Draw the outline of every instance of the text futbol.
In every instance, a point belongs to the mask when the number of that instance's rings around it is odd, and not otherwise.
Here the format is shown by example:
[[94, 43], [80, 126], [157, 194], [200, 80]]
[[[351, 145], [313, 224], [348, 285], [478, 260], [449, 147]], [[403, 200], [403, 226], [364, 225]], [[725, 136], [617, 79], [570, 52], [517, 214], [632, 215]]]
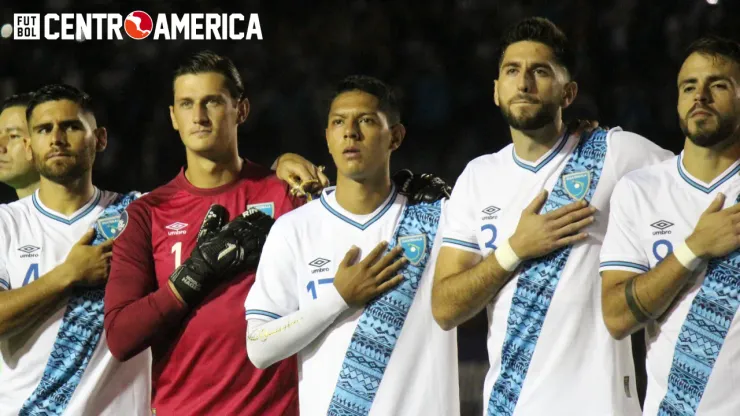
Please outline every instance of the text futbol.
[[254, 13], [247, 18], [242, 14], [193, 13], [180, 15], [172, 14], [157, 14], [155, 21], [144, 11], [135, 11], [124, 17], [119, 14], [102, 13], [70, 14], [65, 13], [59, 14], [51, 13], [42, 15], [38, 14], [15, 14], [13, 28], [14, 39], [21, 40], [122, 40], [125, 32], [128, 37], [138, 40], [149, 38], [156, 40], [237, 40], [263, 39], [258, 14]]

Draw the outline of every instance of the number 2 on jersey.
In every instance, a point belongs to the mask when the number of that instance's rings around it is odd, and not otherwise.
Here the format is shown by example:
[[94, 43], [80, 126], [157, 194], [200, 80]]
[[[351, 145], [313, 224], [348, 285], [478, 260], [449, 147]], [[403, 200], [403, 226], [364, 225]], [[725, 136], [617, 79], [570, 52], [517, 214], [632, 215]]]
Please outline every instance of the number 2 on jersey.
[[175, 254], [175, 269], [179, 267], [181, 264], [181, 260], [182, 242], [178, 242], [173, 245], [170, 252]]
[[493, 233], [492, 234], [489, 240], [485, 243], [485, 247], [490, 248], [488, 249], [496, 250], [496, 245], [495, 247], [494, 243], [497, 237], [497, 231], [496, 227], [492, 224], [486, 224], [481, 227], [481, 232], [488, 230], [489, 230]]

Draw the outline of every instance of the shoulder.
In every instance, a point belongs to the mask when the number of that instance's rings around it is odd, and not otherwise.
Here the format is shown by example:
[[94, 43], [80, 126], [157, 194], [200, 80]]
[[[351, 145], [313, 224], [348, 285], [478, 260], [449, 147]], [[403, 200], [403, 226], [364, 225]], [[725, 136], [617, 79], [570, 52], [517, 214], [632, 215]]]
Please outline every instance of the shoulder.
[[672, 152], [662, 148], [650, 140], [639, 134], [632, 132], [623, 130], [619, 127], [611, 128], [607, 133], [606, 138], [609, 148], [622, 149], [633, 152], [638, 152], [647, 150], [649, 151], [663, 153], [670, 156]]
[[32, 196], [28, 196], [18, 200], [17, 200], [7, 204], [0, 204], [0, 227], [7, 221], [12, 221], [16, 219], [27, 217], [31, 215], [34, 209]]
[[293, 229], [293, 230], [319, 221], [318, 215], [320, 215], [324, 210], [321, 200], [317, 198], [284, 214], [277, 218], [274, 227], [276, 226], [282, 230]]
[[288, 190], [288, 185], [277, 177], [274, 171], [273, 171], [268, 168], [251, 162], [245, 161], [245, 166], [242, 170], [241, 178], [243, 185], [260, 191], [283, 192], [287, 194]]
[[485, 177], [485, 174], [493, 173], [506, 162], [507, 158], [510, 160], [513, 145], [510, 144], [499, 151], [495, 153], [482, 155], [477, 157], [469, 162], [468, 163], [459, 177], [457, 181], [471, 181], [476, 177]]
[[675, 156], [656, 164], [642, 167], [625, 174], [619, 182], [618, 186], [626, 187], [636, 191], [639, 190], [652, 192], [657, 191], [666, 186], [667, 182], [672, 180], [671, 169], [675, 169], [677, 156]]

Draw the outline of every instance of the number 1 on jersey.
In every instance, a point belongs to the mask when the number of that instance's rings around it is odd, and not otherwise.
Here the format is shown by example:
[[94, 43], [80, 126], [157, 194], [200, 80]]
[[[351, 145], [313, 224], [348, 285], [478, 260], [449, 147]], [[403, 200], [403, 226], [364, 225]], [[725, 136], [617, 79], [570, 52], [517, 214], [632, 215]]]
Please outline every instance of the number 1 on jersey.
[[171, 253], [175, 253], [175, 269], [178, 268], [181, 264], [181, 260], [182, 242], [177, 242], [172, 246]]

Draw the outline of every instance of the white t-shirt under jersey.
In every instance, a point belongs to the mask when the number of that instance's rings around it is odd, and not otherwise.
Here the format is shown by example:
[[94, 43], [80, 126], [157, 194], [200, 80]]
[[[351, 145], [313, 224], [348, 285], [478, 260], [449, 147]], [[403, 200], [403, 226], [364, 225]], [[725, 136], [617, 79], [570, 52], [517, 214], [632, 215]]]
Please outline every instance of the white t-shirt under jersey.
[[[280, 217], [273, 226], [263, 250], [255, 282], [245, 303], [247, 317], [264, 319], [288, 315], [313, 302], [320, 302], [338, 294], [331, 282], [346, 253], [353, 245], [360, 248], [362, 259], [381, 241], [391, 241], [407, 199], [394, 191], [376, 211], [367, 215], [353, 215], [337, 204], [334, 187], [323, 190], [321, 198]], [[434, 320], [431, 311], [431, 294], [434, 264], [439, 244], [435, 244], [420, 282], [419, 287], [385, 371], [370, 412], [370, 416], [408, 415], [437, 415], [454, 416], [459, 414], [456, 331], [442, 331]], [[299, 353], [299, 402], [301, 416], [326, 415], [350, 341], [364, 309], [350, 309], [341, 315], [320, 335]]]
[[[673, 155], [640, 136], [617, 128], [609, 131], [607, 138], [607, 153], [600, 179], [590, 204], [598, 209], [595, 223], [585, 229], [591, 236], [573, 247], [550, 304], [515, 410], [514, 415], [621, 416], [639, 414], [630, 340], [616, 341], [609, 334], [602, 320], [601, 305], [601, 284], [598, 272], [599, 252], [606, 229], [611, 192], [618, 179], [631, 170], [663, 160]], [[470, 162], [456, 183], [444, 216], [443, 246], [474, 252], [486, 256], [514, 233], [523, 209], [544, 189], [551, 191], [578, 143], [577, 135], [563, 136], [549, 152], [533, 163], [518, 159], [512, 143], [497, 153], [482, 156]], [[518, 279], [516, 273], [487, 308], [489, 327], [487, 343], [490, 365], [484, 384], [483, 403], [485, 414], [493, 386], [500, 373], [502, 349], [506, 335], [507, 321]]]
[[[701, 215], [720, 192], [726, 195], [725, 208], [733, 205], [740, 192], [740, 161], [736, 162], [709, 184], [691, 176], [683, 167], [681, 154], [660, 164], [633, 171], [619, 182], [612, 196], [612, 208], [608, 230], [601, 253], [601, 270], [620, 270], [643, 273], [653, 268], [692, 233]], [[667, 385], [677, 340], [690, 308], [704, 281], [706, 266], [705, 262], [663, 317], [656, 321], [651, 321], [646, 328], [648, 385], [644, 408], [644, 415], [657, 415], [660, 404], [667, 392]], [[697, 415], [740, 415], [740, 324], [736, 313], [712, 371], [697, 410]]]
[[[64, 261], [72, 247], [94, 223], [108, 205], [117, 198], [117, 193], [97, 190], [90, 201], [72, 215], [66, 216], [45, 207], [38, 197], [38, 191], [30, 196], [6, 205], [0, 205], [0, 290], [14, 290], [32, 282]], [[104, 331], [79, 384], [72, 395], [64, 414], [72, 416], [125, 415], [151, 415], [150, 392], [151, 354], [148, 350], [124, 363], [118, 362], [109, 352]], [[0, 340], [2, 368], [0, 372], [0, 415], [16, 415], [38, 385], [41, 379], [66, 310], [66, 301], [62, 301], [49, 316], [13, 336]]]

